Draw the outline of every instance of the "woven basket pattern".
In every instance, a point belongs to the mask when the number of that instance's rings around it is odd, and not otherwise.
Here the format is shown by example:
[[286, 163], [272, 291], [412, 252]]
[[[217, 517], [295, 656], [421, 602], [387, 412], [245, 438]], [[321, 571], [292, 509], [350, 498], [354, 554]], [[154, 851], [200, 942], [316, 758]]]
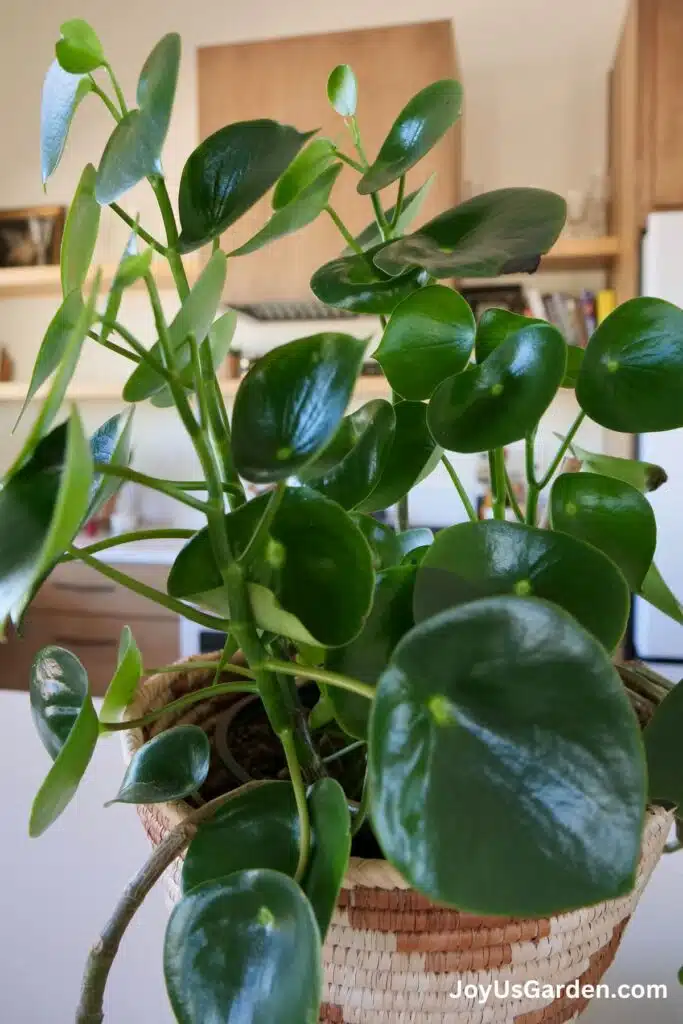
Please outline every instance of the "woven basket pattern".
[[[625, 928], [665, 844], [672, 822], [671, 814], [657, 807], [648, 811], [636, 887], [627, 897], [546, 919], [528, 920], [478, 916], [440, 907], [414, 891], [389, 863], [352, 858], [323, 952], [325, 975], [321, 1022], [328, 1024], [523, 1024], [563, 1024], [577, 1019], [587, 1003], [587, 999], [492, 999], [482, 1006], [474, 999], [452, 997], [456, 985], [521, 984], [528, 981], [557, 985], [565, 983], [597, 984], [613, 960]], [[177, 673], [159, 675], [148, 680], [127, 715], [134, 719], [212, 681], [214, 670], [183, 672], [180, 664]], [[182, 721], [200, 724], [211, 737], [216, 717], [236, 698], [227, 697], [161, 716], [149, 729], [122, 733], [126, 760], [151, 736]], [[169, 830], [181, 822], [189, 806], [179, 803], [138, 807], [142, 823], [152, 843], [157, 845]], [[167, 872], [165, 880], [170, 903], [178, 901], [181, 862], [177, 860]]]

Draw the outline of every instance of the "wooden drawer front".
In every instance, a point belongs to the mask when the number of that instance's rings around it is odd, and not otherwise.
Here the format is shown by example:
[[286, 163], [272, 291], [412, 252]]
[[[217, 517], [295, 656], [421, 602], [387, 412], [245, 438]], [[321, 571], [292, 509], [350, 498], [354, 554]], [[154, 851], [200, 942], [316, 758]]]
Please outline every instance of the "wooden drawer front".
[[[151, 617], [175, 617], [174, 613], [119, 585], [87, 566], [75, 562], [62, 564], [55, 569], [34, 599], [31, 607], [63, 613], [72, 612], [87, 615], [110, 615], [130, 618]], [[121, 570], [152, 587], [165, 592], [168, 567], [161, 565], [124, 565]]]

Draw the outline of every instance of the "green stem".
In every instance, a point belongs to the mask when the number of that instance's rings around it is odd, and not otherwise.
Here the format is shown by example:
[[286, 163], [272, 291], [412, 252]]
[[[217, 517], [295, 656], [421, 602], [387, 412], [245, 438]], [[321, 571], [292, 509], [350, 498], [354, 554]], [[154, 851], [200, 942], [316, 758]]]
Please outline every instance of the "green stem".
[[501, 520], [505, 520], [506, 498], [505, 467], [504, 456], [504, 449], [498, 448], [489, 453], [489, 463], [493, 500], [493, 513], [494, 519]]
[[[99, 541], [85, 547], [78, 547], [78, 551], [91, 555], [112, 548], [131, 543], [156, 539], [188, 539], [195, 535], [195, 531], [187, 529], [165, 528], [126, 532]], [[67, 555], [60, 560], [66, 562], [73, 560], [71, 556]]]
[[455, 469], [446, 455], [443, 454], [441, 460], [450, 478], [456, 489], [468, 517], [470, 521], [474, 522], [478, 521], [477, 514]]
[[[100, 730], [104, 732], [125, 731], [142, 728], [152, 724], [164, 715], [181, 711], [197, 703], [207, 700], [212, 700], [217, 697], [234, 693], [258, 694], [258, 689], [255, 683], [236, 683], [215, 684], [189, 693], [161, 707], [154, 710], [139, 718], [112, 722], [100, 722]], [[165, 672], [183, 672], [188, 670], [186, 665], [181, 664], [155, 670], [155, 674]], [[205, 671], [208, 665], [204, 663]]]
[[129, 215], [119, 204], [113, 202], [109, 204], [109, 208], [114, 212], [144, 241], [163, 257], [167, 258], [168, 252], [167, 248], [159, 242], [143, 228], [139, 224], [136, 220]]
[[355, 818], [352, 820], [351, 835], [354, 836], [359, 832], [366, 819], [369, 807], [369, 797], [370, 793], [369, 784], [369, 775], [366, 771], [361, 798], [357, 810]]
[[236, 653], [238, 649], [237, 642], [232, 634], [227, 634], [225, 642], [215, 672], [213, 682], [213, 686], [217, 685], [221, 674], [228, 663]]
[[[371, 193], [370, 199], [372, 203], [376, 221], [384, 241], [390, 237], [391, 230], [377, 193]], [[369, 166], [362, 142], [361, 135], [355, 115], [348, 119], [348, 123], [356, 150], [360, 159], [362, 171], [366, 172]]]
[[384, 213], [378, 194], [372, 192], [370, 196], [378, 226], [382, 235], [383, 240], [388, 240], [391, 235], [391, 229]]
[[526, 521], [527, 525], [536, 526], [538, 503], [540, 492], [538, 487], [534, 486], [529, 486], [527, 491], [526, 514]]
[[537, 511], [540, 487], [535, 475], [535, 442], [536, 430], [534, 429], [525, 439], [525, 468], [527, 483], [526, 518], [526, 524], [536, 526]]
[[206, 503], [193, 497], [185, 491], [177, 487], [174, 482], [158, 479], [123, 465], [104, 463], [95, 463], [95, 472], [133, 482], [164, 494], [198, 511], [206, 513], [208, 507]]
[[366, 746], [366, 740], [358, 740], [331, 754], [322, 758], [323, 764], [328, 764], [337, 761], [350, 753], [362, 747]]
[[166, 255], [181, 301], [185, 299], [189, 293], [189, 285], [185, 269], [177, 249], [179, 237], [172, 206], [164, 178], [159, 174], [148, 179], [157, 199], [167, 237], [167, 247]]
[[144, 362], [148, 365], [170, 385], [170, 381], [171, 375], [161, 362], [122, 324], [116, 320], [108, 320], [101, 317], [100, 322], [103, 328], [115, 331], [123, 340], [127, 342], [134, 351], [139, 357], [140, 361]]
[[516, 518], [520, 522], [524, 523], [524, 516], [513, 489], [512, 483], [506, 468], [505, 473], [505, 479], [507, 495]]
[[229, 419], [221, 391], [213, 369], [213, 363], [209, 346], [202, 345], [200, 352], [203, 374], [208, 384], [207, 397], [211, 430], [222, 463], [223, 475], [226, 481], [230, 508], [234, 509], [246, 503], [247, 498], [233, 459], [231, 443], [231, 431]]
[[358, 244], [334, 209], [329, 204], [324, 208], [333, 221], [349, 247], [353, 249], [358, 254], [362, 256], [365, 255], [362, 247]]
[[361, 174], [365, 173], [365, 168], [358, 162], [346, 154], [335, 147], [335, 155], [341, 160]]
[[124, 117], [128, 112], [125, 97], [113, 70], [109, 64], [105, 64], [105, 68], [109, 76], [120, 106], [121, 113]]
[[400, 177], [396, 203], [394, 213], [389, 225], [392, 235], [396, 227], [402, 212], [405, 193], [406, 180], [405, 174]]
[[126, 349], [110, 341], [103, 338], [90, 329], [87, 336], [99, 345], [137, 364], [141, 361], [138, 356]]
[[101, 99], [114, 119], [118, 123], [121, 119], [121, 115], [112, 101], [109, 97], [99, 85], [98, 85], [92, 74], [89, 76], [91, 83], [93, 92]]
[[291, 729], [285, 729], [280, 735], [280, 740], [282, 744], [286, 759], [290, 777], [294, 790], [295, 798], [299, 819], [299, 858], [294, 881], [301, 882], [305, 873], [309, 858], [311, 842], [311, 834], [310, 821], [303, 778], [295, 746], [293, 733]]
[[271, 493], [269, 500], [258, 524], [244, 551], [238, 560], [246, 570], [262, 553], [267, 543], [272, 523], [284, 497], [286, 489], [286, 481], [281, 481]]
[[278, 660], [270, 659], [259, 666], [264, 669], [292, 676], [304, 676], [308, 679], [329, 684], [364, 697], [371, 701], [375, 699], [375, 688], [358, 680], [330, 671], [309, 666], [295, 664]]
[[550, 465], [547, 471], [538, 484], [539, 490], [543, 490], [551, 480], [553, 476], [570, 446], [586, 415], [582, 410], [575, 419]]

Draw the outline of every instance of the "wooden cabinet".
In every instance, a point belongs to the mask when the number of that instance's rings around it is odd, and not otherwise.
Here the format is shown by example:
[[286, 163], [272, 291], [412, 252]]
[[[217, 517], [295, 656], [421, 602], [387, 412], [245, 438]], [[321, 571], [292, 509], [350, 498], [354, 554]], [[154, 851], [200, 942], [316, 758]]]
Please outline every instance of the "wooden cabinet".
[[[437, 79], [457, 76], [453, 26], [450, 20], [428, 23], [202, 48], [198, 52], [199, 127], [202, 139], [233, 121], [269, 118], [294, 125], [301, 130], [319, 128], [319, 134], [335, 140], [351, 155], [355, 155], [342, 119], [331, 110], [325, 93], [328, 74], [335, 66], [346, 62], [353, 67], [359, 82], [358, 118], [368, 158], [372, 160], [399, 111], [416, 92]], [[308, 227], [253, 254], [231, 260], [226, 297], [233, 303], [310, 299], [309, 279], [319, 265], [338, 256], [345, 244], [329, 218], [323, 215]], [[461, 163], [461, 128], [459, 122], [407, 177], [407, 190], [419, 187], [433, 172], [437, 174], [419, 220], [424, 221], [459, 202]], [[332, 204], [353, 233], [358, 233], [374, 217], [370, 200], [356, 194], [357, 174], [346, 167], [333, 191]], [[230, 250], [248, 239], [266, 222], [271, 212], [269, 196], [264, 198], [227, 232], [223, 247]], [[380, 196], [387, 207], [394, 203], [396, 186], [385, 189]]]

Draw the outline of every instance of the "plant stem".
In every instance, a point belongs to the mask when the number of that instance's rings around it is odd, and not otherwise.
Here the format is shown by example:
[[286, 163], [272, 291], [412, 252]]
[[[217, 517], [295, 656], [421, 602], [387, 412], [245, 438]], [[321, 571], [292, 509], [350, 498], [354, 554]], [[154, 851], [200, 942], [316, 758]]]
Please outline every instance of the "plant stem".
[[366, 746], [366, 740], [357, 740], [343, 748], [327, 756], [322, 758], [323, 764], [328, 764], [337, 761], [350, 753], [362, 747]]
[[352, 837], [356, 835], [364, 823], [367, 816], [369, 804], [369, 776], [367, 771], [366, 771], [361, 798], [357, 810], [356, 815], [352, 822], [351, 831]]
[[[258, 694], [258, 689], [255, 683], [219, 683], [191, 692], [164, 706], [156, 709], [137, 719], [124, 720], [116, 722], [101, 722], [101, 732], [124, 731], [146, 727], [156, 721], [165, 714], [180, 711], [197, 703], [231, 693], [245, 693]], [[155, 675], [164, 672], [182, 672], [190, 670], [185, 664], [165, 667], [153, 670]], [[204, 670], [211, 669], [211, 663], [204, 663]], [[232, 665], [228, 671], [233, 671]], [[197, 665], [196, 670], [201, 666]]]
[[[194, 535], [195, 531], [177, 528], [161, 528], [152, 530], [132, 531], [107, 538], [84, 547], [77, 547], [77, 551], [92, 555], [108, 549], [135, 542], [157, 539], [188, 539]], [[65, 555], [60, 562], [68, 562], [73, 560], [72, 555]]]
[[547, 471], [538, 484], [539, 490], [543, 490], [551, 480], [553, 476], [570, 446], [586, 415], [582, 410], [575, 419], [550, 465]]
[[312, 680], [329, 684], [364, 697], [370, 701], [374, 700], [375, 688], [358, 680], [330, 671], [309, 666], [295, 664], [273, 659], [269, 659], [259, 667], [272, 671], [292, 676], [302, 676]]
[[524, 516], [521, 509], [513, 489], [512, 482], [508, 473], [507, 469], [505, 469], [505, 479], [507, 495], [516, 518], [520, 522], [524, 523]]
[[361, 174], [364, 174], [365, 169], [361, 164], [346, 154], [335, 147], [335, 155], [341, 160]]
[[358, 254], [363, 256], [364, 252], [362, 248], [348, 230], [339, 216], [333, 208], [329, 204], [324, 208], [333, 221], [349, 247], [353, 249]]
[[[367, 171], [369, 164], [363, 147], [362, 140], [356, 117], [353, 115], [347, 122], [349, 126], [354, 144], [358, 154], [363, 172]], [[384, 240], [388, 239], [391, 234], [390, 226], [387, 220], [377, 193], [371, 193], [370, 197], [372, 203], [376, 221], [383, 239]]]
[[240, 556], [238, 560], [245, 569], [251, 565], [255, 558], [259, 557], [267, 543], [272, 523], [284, 497], [286, 489], [286, 481], [281, 481], [272, 492], [259, 522], [244, 551]]
[[105, 463], [95, 463], [95, 471], [107, 476], [111, 476], [137, 483], [164, 494], [198, 511], [205, 513], [207, 509], [207, 503], [193, 497], [185, 491], [177, 487], [174, 482], [158, 479], [133, 469], [128, 466]]
[[92, 74], [89, 75], [92, 86], [92, 91], [101, 99], [116, 122], [119, 122], [121, 118], [120, 114], [116, 107], [109, 97], [97, 83]]
[[111, 341], [104, 339], [93, 330], [89, 330], [87, 336], [101, 346], [137, 364], [141, 361], [137, 355]]
[[222, 672], [238, 650], [238, 646], [236, 641], [232, 634], [227, 634], [225, 642], [215, 672], [212, 685], [215, 686], [217, 685]]
[[505, 520], [506, 495], [504, 451], [502, 448], [497, 448], [489, 453], [489, 464], [493, 501], [493, 513], [494, 519], [501, 520]]
[[149, 233], [118, 204], [113, 202], [109, 204], [109, 208], [114, 212], [144, 241], [163, 257], [167, 258], [168, 254], [168, 250]]
[[446, 455], [443, 454], [441, 460], [449, 476], [455, 487], [470, 521], [474, 522], [478, 521], [477, 514], [461, 481], [454, 467]]
[[405, 193], [406, 177], [405, 179], [405, 174], [400, 177], [396, 203], [393, 216], [389, 224], [392, 235], [396, 228], [402, 212]]
[[142, 361], [149, 365], [153, 370], [163, 378], [165, 382], [170, 384], [171, 375], [161, 362], [122, 324], [115, 320], [108, 320], [103, 317], [100, 321], [103, 328], [115, 331], [123, 340], [127, 342]]
[[109, 76], [120, 106], [122, 116], [125, 116], [128, 112], [125, 97], [112, 68], [107, 62], [105, 68]]
[[525, 468], [527, 483], [526, 522], [529, 525], [535, 526], [536, 522], [538, 502], [540, 487], [535, 475], [535, 441], [536, 431], [535, 429], [525, 437]]
[[148, 894], [164, 872], [182, 852], [192, 839], [201, 823], [209, 820], [224, 804], [265, 783], [259, 779], [240, 787], [227, 794], [223, 794], [199, 808], [190, 811], [182, 822], [166, 835], [147, 862], [126, 887], [111, 916], [91, 950], [86, 963], [79, 1002], [75, 1020], [76, 1024], [102, 1024], [104, 1019], [103, 1002], [108, 977], [122, 939], [130, 922]]
[[207, 397], [211, 431], [222, 463], [223, 474], [226, 482], [230, 507], [234, 509], [247, 502], [246, 495], [234, 463], [231, 446], [231, 428], [225, 404], [215, 374], [209, 346], [201, 345], [200, 352], [203, 375], [208, 384]]
[[185, 269], [177, 249], [178, 239], [178, 232], [170, 199], [164, 178], [159, 174], [148, 179], [157, 199], [167, 237], [167, 248], [166, 255], [181, 301], [185, 299], [189, 293], [189, 285]]
[[309, 859], [311, 841], [310, 819], [307, 804], [305, 787], [297, 754], [293, 733], [290, 729], [284, 729], [279, 738], [282, 744], [286, 759], [291, 782], [293, 786], [299, 821], [299, 857], [294, 881], [302, 882]]

